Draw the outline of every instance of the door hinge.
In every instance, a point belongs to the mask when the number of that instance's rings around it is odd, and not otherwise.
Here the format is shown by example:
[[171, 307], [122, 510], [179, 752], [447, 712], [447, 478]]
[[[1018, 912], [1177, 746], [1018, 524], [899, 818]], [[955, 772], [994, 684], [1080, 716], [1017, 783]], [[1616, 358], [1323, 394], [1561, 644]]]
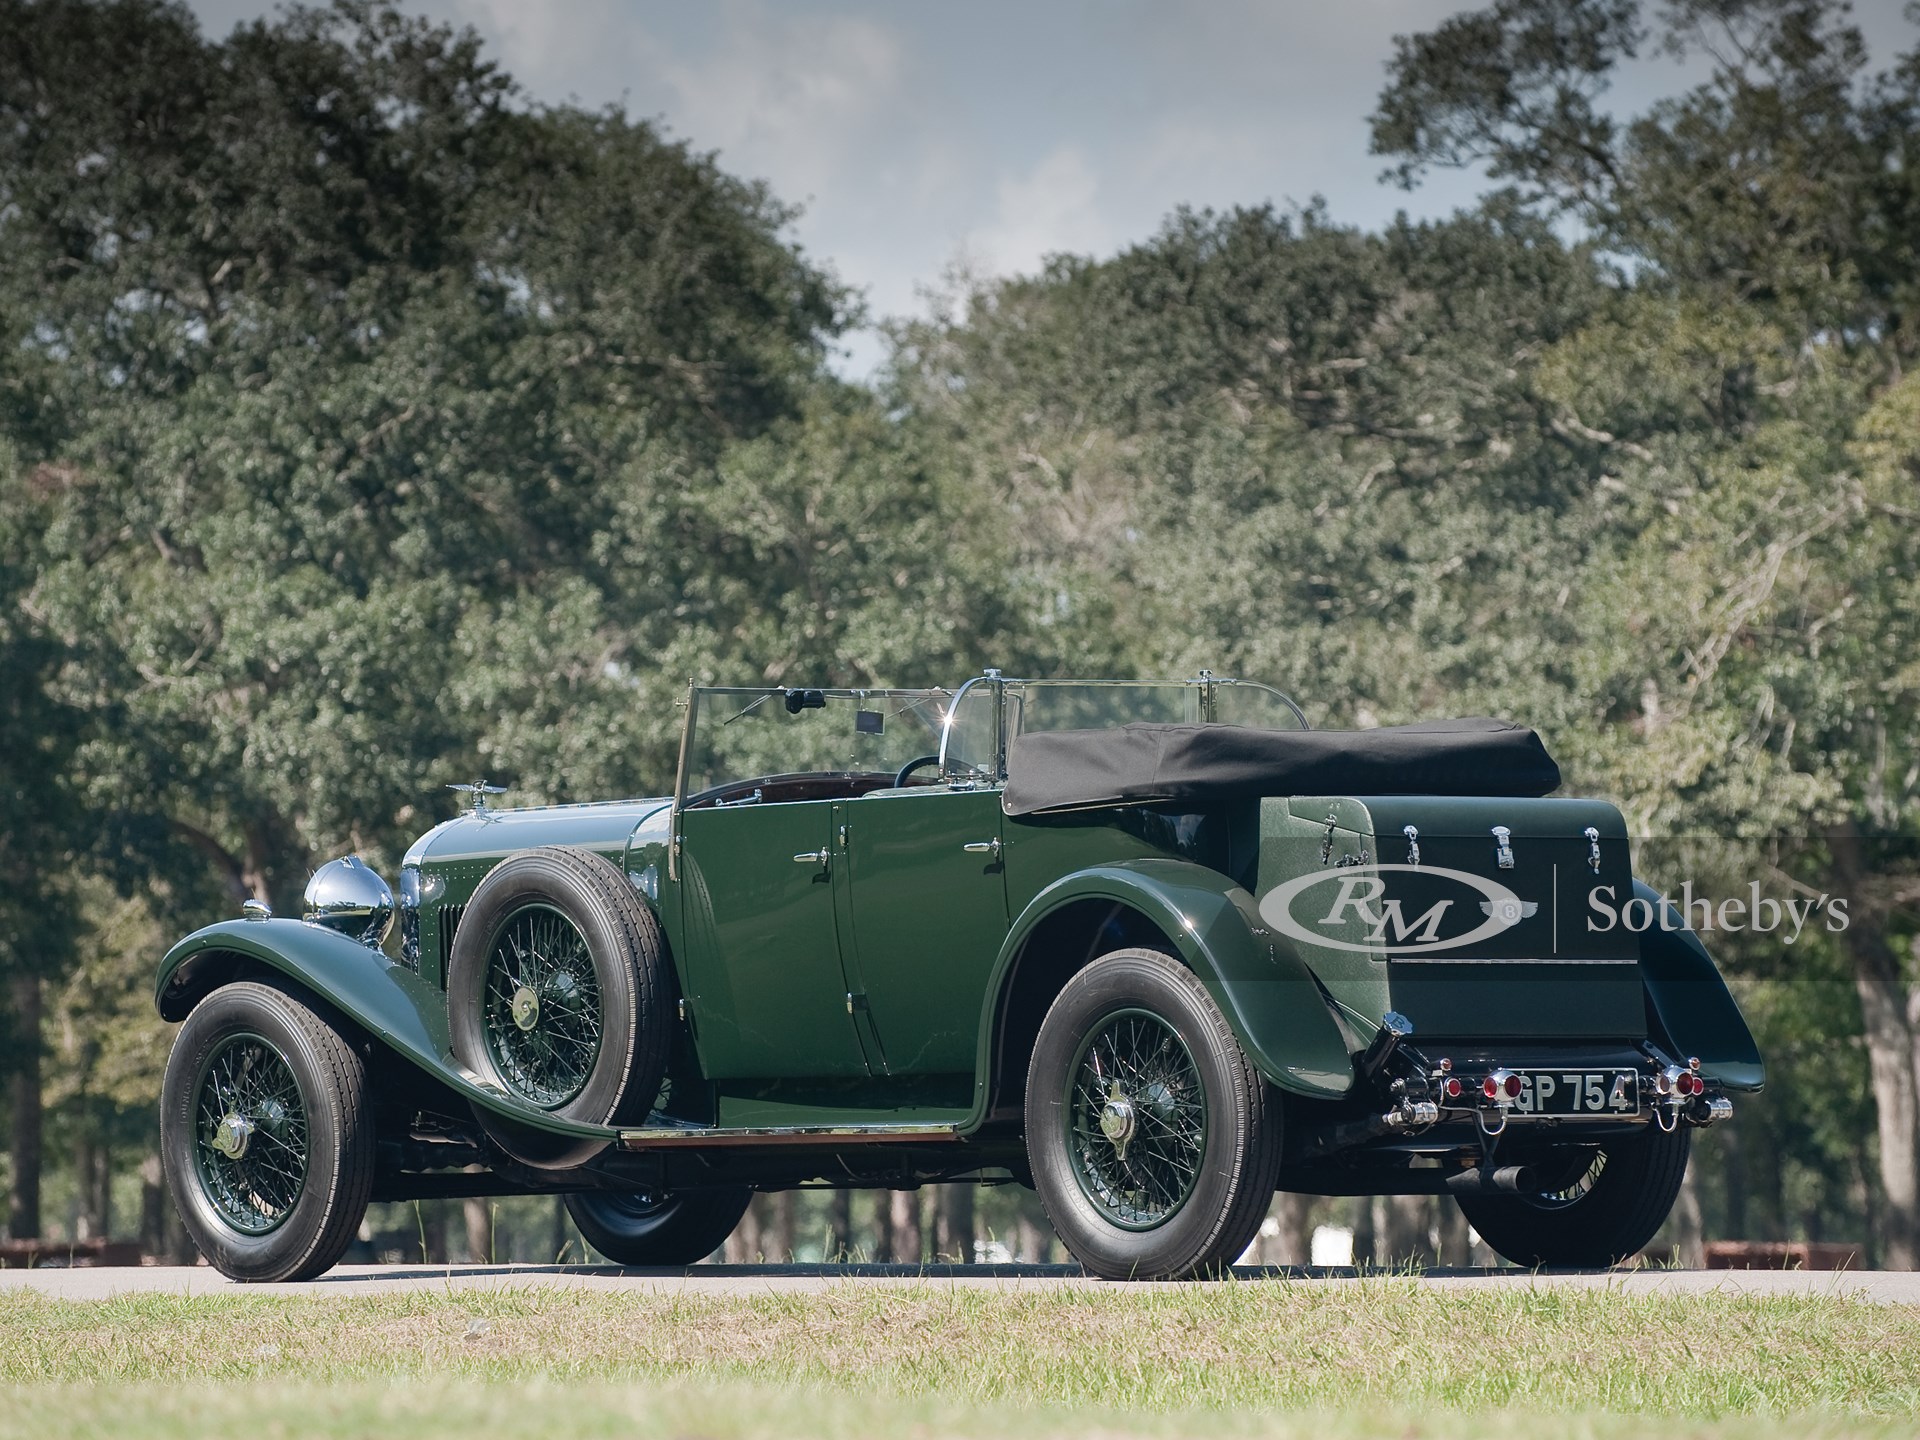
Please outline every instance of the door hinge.
[[858, 1012], [866, 1012], [868, 1008], [868, 996], [863, 992], [847, 992], [846, 997], [847, 1014], [852, 1015]]

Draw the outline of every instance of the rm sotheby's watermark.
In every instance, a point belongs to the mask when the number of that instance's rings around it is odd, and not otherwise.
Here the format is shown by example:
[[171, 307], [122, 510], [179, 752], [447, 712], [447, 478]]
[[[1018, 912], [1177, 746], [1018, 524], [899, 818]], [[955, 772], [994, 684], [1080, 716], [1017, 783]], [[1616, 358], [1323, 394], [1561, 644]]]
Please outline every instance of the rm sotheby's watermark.
[[1522, 895], [1504, 882], [1472, 872], [1431, 865], [1361, 864], [1303, 874], [1269, 891], [1259, 902], [1263, 920], [1292, 939], [1323, 948], [1371, 954], [1387, 948], [1401, 958], [1472, 949], [1524, 924], [1535, 927], [1526, 939], [1545, 955], [1582, 947], [1583, 939], [1620, 932], [1747, 933], [1776, 936], [1780, 944], [1793, 945], [1811, 923], [1837, 934], [1848, 927], [1848, 898], [1825, 893], [1781, 899], [1763, 893], [1760, 882], [1750, 882], [1746, 896], [1697, 897], [1692, 880], [1683, 883], [1678, 898], [1598, 883], [1583, 888], [1542, 884], [1539, 898]]

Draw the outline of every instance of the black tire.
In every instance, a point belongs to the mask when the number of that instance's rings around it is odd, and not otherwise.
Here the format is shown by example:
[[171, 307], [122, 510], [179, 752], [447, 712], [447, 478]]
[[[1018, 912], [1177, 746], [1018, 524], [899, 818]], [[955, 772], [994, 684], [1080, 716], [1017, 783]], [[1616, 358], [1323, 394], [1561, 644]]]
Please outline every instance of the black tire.
[[747, 1188], [712, 1188], [665, 1193], [596, 1191], [567, 1195], [564, 1203], [582, 1235], [593, 1248], [617, 1265], [635, 1267], [684, 1267], [700, 1261], [724, 1244], [744, 1215], [753, 1195]]
[[[477, 1074], [520, 1099], [562, 1118], [594, 1125], [621, 1125], [644, 1120], [658, 1094], [671, 1046], [675, 983], [658, 922], [616, 865], [592, 852], [564, 847], [542, 847], [511, 856], [484, 877], [462, 915], [452, 949], [448, 989], [450, 1039], [455, 1055]], [[558, 969], [541, 981], [529, 973], [520, 988], [536, 993], [529, 1025], [500, 1011], [518, 954], [514, 926], [547, 922], [556, 914], [582, 941], [590, 974], [566, 975], [578, 1008], [567, 1010], [542, 991]], [[522, 1030], [526, 1051], [544, 1038], [553, 1056], [562, 1038], [571, 1046], [565, 1075], [546, 1087], [532, 1075], [515, 1028]], [[562, 1026], [584, 1026], [594, 1025], [592, 1047], [562, 1034]], [[489, 980], [497, 946], [501, 947], [503, 968]]]
[[[175, 1039], [163, 1079], [161, 1143], [164, 1173], [178, 1212], [200, 1253], [222, 1274], [239, 1281], [297, 1281], [315, 1277], [335, 1265], [359, 1230], [368, 1203], [374, 1172], [374, 1132], [362, 1059], [313, 1009], [270, 985], [247, 981], [215, 989], [187, 1018]], [[241, 1147], [236, 1156], [218, 1148], [222, 1143]]]
[[[1028, 1071], [1025, 1116], [1027, 1149], [1035, 1186], [1058, 1236], [1087, 1270], [1107, 1279], [1174, 1279], [1221, 1272], [1253, 1241], [1273, 1196], [1279, 1168], [1282, 1130], [1281, 1101], [1249, 1061], [1217, 1006], [1195, 976], [1173, 958], [1155, 951], [1129, 948], [1097, 959], [1068, 982], [1043, 1019]], [[1125, 1102], [1142, 1148], [1132, 1159], [1112, 1138], [1089, 1134], [1089, 1077], [1121, 1068], [1118, 1049], [1103, 1069], [1099, 1056], [1109, 1037], [1142, 1036], [1162, 1053], [1179, 1081], [1137, 1079], [1141, 1097], [1110, 1091], [1100, 1115]], [[1179, 1183], [1158, 1188], [1146, 1170], [1169, 1152], [1189, 1158], [1166, 1169]]]
[[1650, 1124], [1638, 1135], [1566, 1153], [1560, 1173], [1547, 1176], [1553, 1166], [1535, 1167], [1555, 1190], [1537, 1195], [1456, 1197], [1468, 1222], [1497, 1253], [1520, 1267], [1598, 1269], [1617, 1265], [1638, 1253], [1654, 1236], [1668, 1216], [1682, 1184], [1690, 1152], [1690, 1128], [1682, 1124], [1669, 1133]]

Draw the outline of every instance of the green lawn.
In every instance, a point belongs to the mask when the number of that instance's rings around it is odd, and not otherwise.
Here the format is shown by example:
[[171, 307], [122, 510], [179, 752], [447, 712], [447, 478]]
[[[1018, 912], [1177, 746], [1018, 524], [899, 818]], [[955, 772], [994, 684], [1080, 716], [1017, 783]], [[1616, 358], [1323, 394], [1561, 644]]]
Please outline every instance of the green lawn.
[[403, 1434], [482, 1440], [560, 1436], [1031, 1435], [1214, 1434], [1504, 1436], [1696, 1434], [1751, 1440], [1861, 1433], [1912, 1436], [1920, 1409], [1920, 1311], [1833, 1299], [1651, 1298], [1573, 1291], [1448, 1294], [1387, 1278], [1350, 1287], [1267, 1281], [1173, 1289], [980, 1290], [842, 1285], [820, 1295], [670, 1297], [530, 1291], [377, 1297], [138, 1297], [94, 1304], [0, 1297], [0, 1435], [192, 1437]]

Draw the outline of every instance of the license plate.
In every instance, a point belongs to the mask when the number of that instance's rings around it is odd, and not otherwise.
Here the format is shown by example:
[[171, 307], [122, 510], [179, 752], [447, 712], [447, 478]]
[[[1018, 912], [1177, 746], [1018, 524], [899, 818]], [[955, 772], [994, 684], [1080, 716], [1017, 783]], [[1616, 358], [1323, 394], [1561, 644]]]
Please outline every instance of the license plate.
[[1520, 1115], [1594, 1116], [1639, 1114], [1637, 1073], [1630, 1071], [1581, 1071], [1536, 1070], [1518, 1072], [1523, 1090], [1512, 1106], [1513, 1113]]

